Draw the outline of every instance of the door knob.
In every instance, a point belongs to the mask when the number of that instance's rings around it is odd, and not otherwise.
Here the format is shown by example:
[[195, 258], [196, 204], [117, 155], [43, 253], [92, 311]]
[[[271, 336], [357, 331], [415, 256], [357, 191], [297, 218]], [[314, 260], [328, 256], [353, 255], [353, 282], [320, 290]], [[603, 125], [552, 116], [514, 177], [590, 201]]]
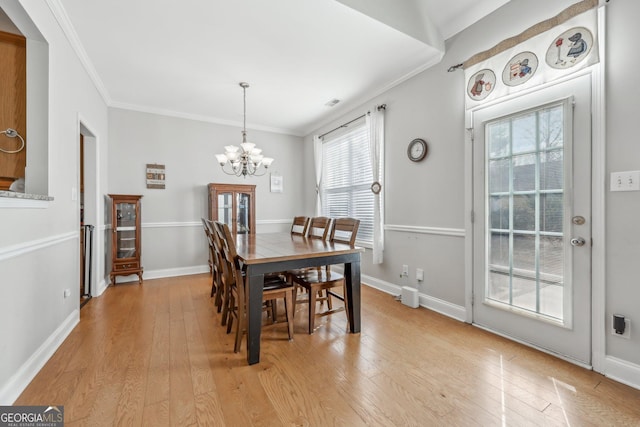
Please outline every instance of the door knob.
[[570, 242], [572, 246], [576, 246], [579, 247], [584, 246], [586, 242], [584, 238], [580, 237], [576, 238], [572, 238]]

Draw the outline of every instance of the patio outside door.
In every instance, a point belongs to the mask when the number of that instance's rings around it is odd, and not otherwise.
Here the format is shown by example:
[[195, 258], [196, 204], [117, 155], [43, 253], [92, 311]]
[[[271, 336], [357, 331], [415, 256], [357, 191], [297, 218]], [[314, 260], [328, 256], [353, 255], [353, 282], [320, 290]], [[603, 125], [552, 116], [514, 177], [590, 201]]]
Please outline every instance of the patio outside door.
[[488, 107], [473, 111], [474, 161], [474, 175], [473, 290], [474, 294], [473, 319], [475, 324], [587, 365], [591, 362], [591, 76], [584, 75], [562, 83]]

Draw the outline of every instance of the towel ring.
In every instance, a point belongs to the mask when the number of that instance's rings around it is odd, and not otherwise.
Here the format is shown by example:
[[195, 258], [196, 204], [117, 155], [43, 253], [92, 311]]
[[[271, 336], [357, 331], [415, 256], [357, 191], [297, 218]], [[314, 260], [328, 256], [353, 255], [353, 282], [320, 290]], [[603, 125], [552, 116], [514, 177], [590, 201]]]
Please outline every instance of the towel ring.
[[8, 137], [13, 138], [17, 137], [20, 139], [21, 143], [22, 144], [20, 148], [15, 150], [6, 150], [2, 148], [0, 148], [0, 152], [6, 153], [9, 154], [14, 154], [19, 152], [23, 150], [25, 146], [25, 142], [23, 138], [15, 129], [9, 128], [3, 131], [0, 131], [0, 134], [4, 134]]

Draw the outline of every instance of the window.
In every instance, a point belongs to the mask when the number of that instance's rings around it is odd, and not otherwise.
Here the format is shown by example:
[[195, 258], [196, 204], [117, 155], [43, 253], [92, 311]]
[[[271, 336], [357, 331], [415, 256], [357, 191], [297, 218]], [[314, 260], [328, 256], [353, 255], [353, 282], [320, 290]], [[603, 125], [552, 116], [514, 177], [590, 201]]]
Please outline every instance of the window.
[[374, 208], [374, 195], [370, 189], [373, 179], [370, 156], [369, 139], [367, 128], [363, 119], [339, 135], [333, 134], [325, 138], [323, 145], [323, 158], [321, 187], [322, 215], [334, 218], [343, 217], [351, 217], [359, 219], [360, 223], [357, 238], [360, 245], [371, 246], [373, 242]]
[[563, 174], [564, 168], [565, 130], [564, 103], [549, 106], [490, 122], [486, 125], [487, 157], [487, 224], [488, 272], [487, 297], [492, 300], [557, 319], [563, 320], [563, 299], [565, 271], [564, 246], [564, 215], [565, 195]]

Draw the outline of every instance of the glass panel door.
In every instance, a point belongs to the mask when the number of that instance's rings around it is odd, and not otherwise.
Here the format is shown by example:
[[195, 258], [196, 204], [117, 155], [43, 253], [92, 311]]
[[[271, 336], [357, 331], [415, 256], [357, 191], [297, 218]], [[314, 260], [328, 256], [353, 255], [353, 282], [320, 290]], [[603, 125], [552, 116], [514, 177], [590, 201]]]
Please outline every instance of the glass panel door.
[[493, 301], [563, 321], [564, 249], [563, 219], [564, 215], [564, 185], [562, 177], [563, 171], [564, 129], [563, 104], [559, 103], [537, 110], [491, 122], [486, 125], [488, 191], [486, 196], [489, 230], [487, 234], [488, 260], [487, 298]]
[[116, 210], [116, 259], [128, 258], [132, 258], [136, 256], [136, 205], [132, 203], [118, 203]]
[[250, 226], [251, 222], [250, 213], [250, 208], [251, 198], [249, 194], [243, 193], [237, 193], [237, 234], [247, 234], [251, 233]]
[[475, 217], [473, 229], [473, 323], [586, 365], [591, 363], [591, 83], [589, 74], [473, 111], [473, 200]]
[[231, 231], [233, 232], [233, 193], [229, 192], [229, 193], [218, 193], [217, 211], [217, 220], [224, 223], [228, 225]]

